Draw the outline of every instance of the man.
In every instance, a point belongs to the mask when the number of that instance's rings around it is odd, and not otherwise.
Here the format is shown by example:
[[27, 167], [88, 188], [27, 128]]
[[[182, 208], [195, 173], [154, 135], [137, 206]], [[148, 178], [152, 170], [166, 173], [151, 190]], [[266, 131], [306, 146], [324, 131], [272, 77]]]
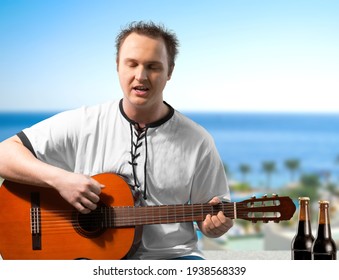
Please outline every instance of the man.
[[[205, 203], [217, 204], [222, 199], [229, 200], [229, 191], [223, 167], [212, 138], [204, 129], [185, 117], [163, 101], [163, 91], [173, 72], [178, 43], [176, 36], [162, 27], [153, 23], [137, 22], [130, 25], [117, 36], [117, 68], [119, 79], [124, 96], [122, 100], [64, 112], [24, 130], [0, 144], [0, 176], [8, 180], [45, 187], [55, 188], [63, 198], [83, 214], [88, 213], [96, 208], [103, 185], [89, 177], [98, 173], [111, 172], [123, 176], [129, 184], [142, 205]], [[132, 258], [143, 259], [203, 258], [196, 245], [197, 240], [193, 223], [175, 223], [173, 224], [144, 226], [141, 246]], [[232, 225], [232, 221], [221, 212], [214, 215], [208, 215], [204, 221], [198, 223], [201, 232], [208, 237], [218, 237], [227, 232]]]

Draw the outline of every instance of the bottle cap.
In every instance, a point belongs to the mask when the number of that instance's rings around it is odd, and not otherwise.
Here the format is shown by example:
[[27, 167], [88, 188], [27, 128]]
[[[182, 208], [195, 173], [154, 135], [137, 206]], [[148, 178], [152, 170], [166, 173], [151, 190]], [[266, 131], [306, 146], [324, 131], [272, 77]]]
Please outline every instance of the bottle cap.
[[329, 204], [329, 201], [323, 200], [318, 201], [319, 204]]

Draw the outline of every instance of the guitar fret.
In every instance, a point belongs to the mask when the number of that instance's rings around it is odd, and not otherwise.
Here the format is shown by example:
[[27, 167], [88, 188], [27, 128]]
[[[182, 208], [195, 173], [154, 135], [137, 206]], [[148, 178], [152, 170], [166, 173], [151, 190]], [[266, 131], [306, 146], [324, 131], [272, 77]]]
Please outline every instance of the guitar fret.
[[201, 221], [204, 220], [204, 209], [203, 204], [200, 204], [201, 214], [201, 218], [200, 216]]
[[186, 217], [186, 209], [184, 204], [182, 204], [183, 212], [183, 216]]
[[[146, 220], [146, 224], [148, 224], [148, 217], [147, 212], [145, 216]], [[148, 210], [146, 208], [143, 210]], [[149, 207], [148, 209], [150, 209]]]
[[235, 219], [237, 219], [237, 209], [235, 201], [233, 204], [234, 206], [233, 210], [234, 218]]
[[185, 222], [185, 208], [183, 207], [184, 205], [183, 204], [179, 207], [183, 209], [181, 210], [183, 214], [182, 213], [182, 218]]
[[194, 214], [193, 216], [194, 212], [193, 210], [194, 210], [192, 205], [191, 210], [191, 218], [193, 222], [194, 220]]
[[169, 216], [168, 207], [166, 207], [166, 211], [167, 223], [169, 223]]
[[179, 208], [175, 207], [171, 207], [174, 209], [174, 220], [175, 218], [174, 222], [177, 223], [178, 222], [177, 219], [177, 209]]
[[[134, 217], [136, 217], [136, 209], [134, 206], [133, 211]], [[135, 218], [134, 220], [134, 226], [138, 225], [137, 224], [137, 220]], [[140, 221], [139, 220], [139, 222], [140, 222]]]
[[[129, 207], [128, 210], [129, 210], [129, 214], [128, 217], [134, 217], [135, 215], [135, 208]], [[135, 219], [133, 219], [131, 223], [135, 226]], [[131, 211], [133, 214], [134, 215], [131, 215]]]

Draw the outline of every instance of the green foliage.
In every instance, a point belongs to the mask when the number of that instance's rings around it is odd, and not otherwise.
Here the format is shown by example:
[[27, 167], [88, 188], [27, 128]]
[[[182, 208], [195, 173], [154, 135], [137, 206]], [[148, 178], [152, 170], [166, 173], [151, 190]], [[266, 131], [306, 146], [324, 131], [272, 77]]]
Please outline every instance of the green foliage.
[[239, 171], [244, 174], [246, 174], [250, 172], [251, 171], [251, 167], [249, 165], [245, 164], [240, 164], [239, 167]]
[[339, 197], [339, 191], [338, 187], [334, 184], [333, 183], [329, 183], [326, 187], [329, 192], [335, 196]]
[[252, 189], [252, 187], [247, 183], [238, 183], [233, 185], [232, 186], [232, 190], [235, 191], [244, 192], [251, 191]]
[[305, 174], [301, 176], [300, 183], [297, 187], [290, 189], [288, 189], [284, 190], [284, 194], [296, 199], [299, 197], [309, 197], [311, 201], [318, 201], [319, 199], [319, 190], [321, 186], [321, 184], [319, 176], [315, 174]]
[[287, 159], [284, 163], [285, 167], [290, 171], [291, 181], [295, 180], [294, 179], [294, 176], [297, 170], [299, 170], [300, 166], [300, 161], [297, 159]]
[[262, 170], [266, 173], [267, 177], [267, 188], [270, 188], [271, 180], [271, 174], [275, 172], [276, 170], [276, 165], [274, 161], [264, 161], [262, 164]]
[[246, 181], [246, 176], [250, 171], [251, 173], [251, 167], [247, 164], [240, 164], [239, 166], [239, 170], [242, 175], [242, 180], [244, 184]]
[[264, 172], [268, 173], [272, 173], [275, 172], [276, 168], [275, 162], [273, 161], [264, 161], [262, 164], [262, 168]]

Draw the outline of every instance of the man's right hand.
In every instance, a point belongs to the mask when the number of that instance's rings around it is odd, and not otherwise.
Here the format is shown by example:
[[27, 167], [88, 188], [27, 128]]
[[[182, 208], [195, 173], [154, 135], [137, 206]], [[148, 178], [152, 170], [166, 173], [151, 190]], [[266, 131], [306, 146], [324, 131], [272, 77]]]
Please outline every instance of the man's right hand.
[[84, 214], [88, 213], [96, 208], [101, 190], [104, 186], [99, 183], [91, 177], [80, 174], [73, 173], [45, 163], [37, 159], [23, 144], [17, 136], [14, 136], [0, 143], [0, 176], [5, 179], [20, 183], [44, 187], [51, 187], [56, 189], [63, 198], [80, 212]]
[[79, 212], [83, 214], [87, 214], [96, 209], [98, 203], [100, 199], [99, 197], [101, 190], [104, 186], [92, 178], [88, 176], [83, 175], [69, 172], [66, 176], [63, 176], [62, 180], [57, 180], [54, 187], [66, 201], [76, 208]]

